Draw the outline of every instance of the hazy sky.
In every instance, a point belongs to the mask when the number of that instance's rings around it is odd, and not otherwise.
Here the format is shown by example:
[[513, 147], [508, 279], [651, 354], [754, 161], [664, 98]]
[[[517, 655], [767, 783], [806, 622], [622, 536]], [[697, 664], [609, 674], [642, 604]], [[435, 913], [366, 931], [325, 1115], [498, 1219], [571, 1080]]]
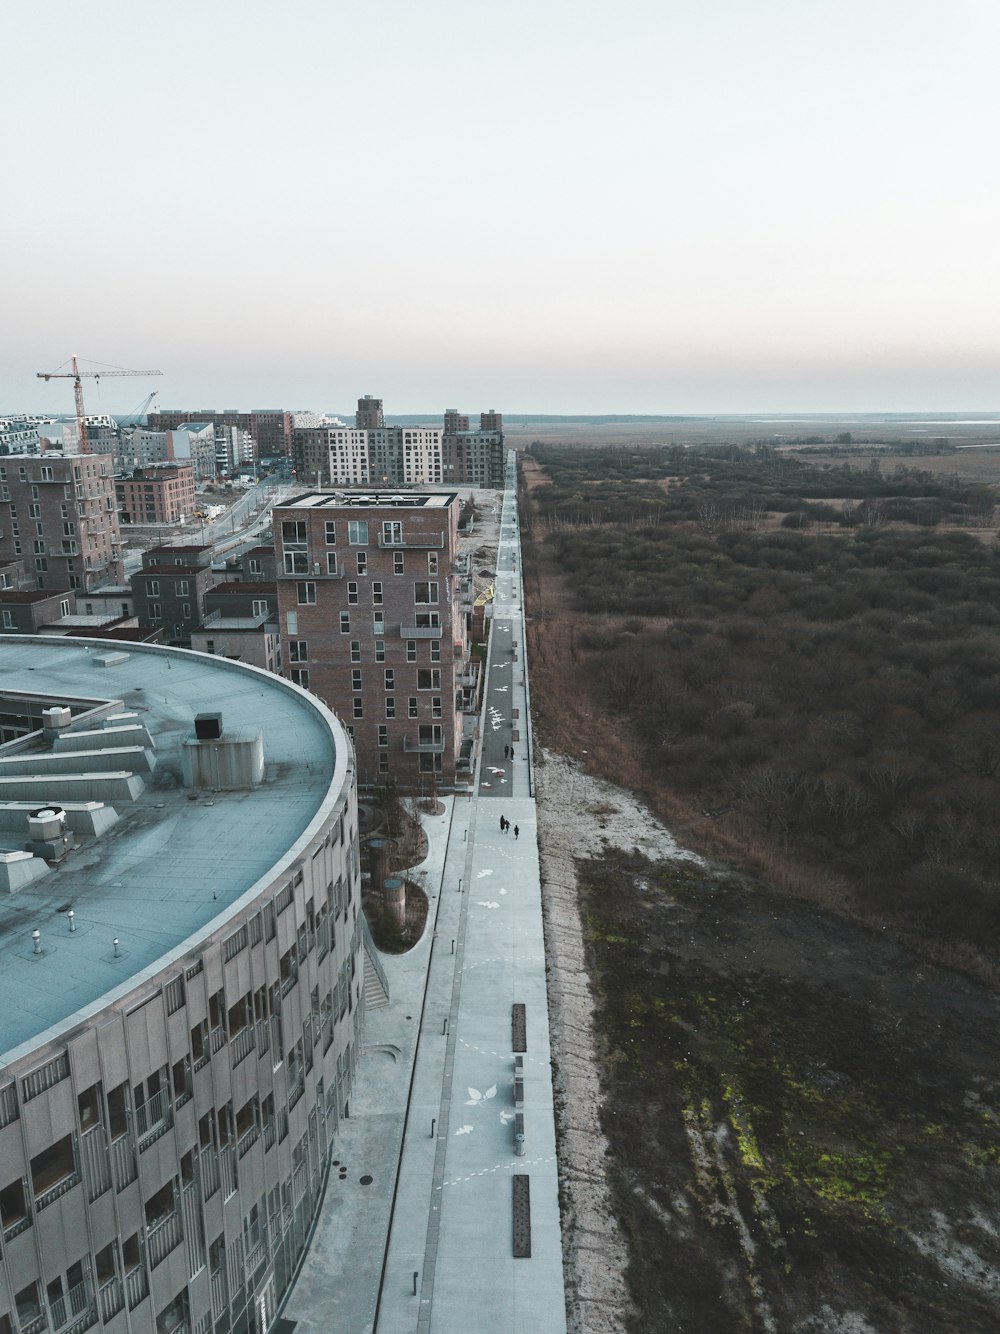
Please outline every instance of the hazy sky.
[[88, 389], [88, 411], [128, 411], [156, 386], [163, 406], [277, 406], [347, 411], [361, 393], [384, 397], [387, 411], [685, 412], [996, 409], [1000, 318], [1000, 185], [997, 170], [1000, 7], [995, 0], [559, 0], [72, 0], [9, 0], [0, 6], [3, 201], [0, 205], [0, 410], [70, 411], [70, 386], [33, 378], [69, 357], [165, 372], [161, 380], [107, 380]]

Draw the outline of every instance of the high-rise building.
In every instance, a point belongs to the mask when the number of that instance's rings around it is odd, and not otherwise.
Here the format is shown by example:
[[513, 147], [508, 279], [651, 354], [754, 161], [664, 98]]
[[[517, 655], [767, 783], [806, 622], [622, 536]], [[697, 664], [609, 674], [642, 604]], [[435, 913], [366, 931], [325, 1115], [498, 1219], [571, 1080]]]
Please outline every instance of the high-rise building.
[[370, 395], [366, 395], [358, 400], [355, 426], [360, 430], [373, 430], [384, 426], [383, 403], [382, 399], [375, 399]]
[[492, 487], [502, 487], [504, 483], [506, 458], [501, 414], [492, 409], [480, 414], [480, 426], [478, 430], [469, 430], [469, 417], [460, 414], [454, 409], [446, 409], [444, 416], [444, 429], [442, 439], [442, 477], [447, 484]]
[[41, 455], [9, 458], [0, 463], [0, 561], [24, 559], [39, 588], [87, 590], [122, 582], [121, 538], [115, 491], [113, 460], [109, 454], [64, 455], [49, 451]]
[[385, 426], [366, 428], [324, 426], [296, 428], [293, 434], [295, 463], [299, 479], [308, 484], [342, 486], [393, 486], [439, 484], [442, 479], [442, 434], [440, 429], [417, 426]]
[[6, 846], [24, 850], [0, 858], [0, 1331], [14, 1332], [270, 1331], [307, 1244], [339, 1139], [364, 1041], [364, 977], [370, 946], [362, 912], [354, 755], [343, 727], [319, 702], [271, 674], [225, 661], [148, 645], [0, 636], [0, 673], [6, 692], [0, 736], [0, 817]]
[[393, 493], [311, 490], [274, 509], [282, 669], [292, 680], [314, 692], [341, 716], [355, 740], [361, 782], [374, 784], [394, 780], [404, 791], [421, 791], [436, 782], [451, 785], [469, 773], [468, 757], [463, 752], [463, 679], [468, 677], [468, 633], [457, 574], [460, 501], [455, 492]]

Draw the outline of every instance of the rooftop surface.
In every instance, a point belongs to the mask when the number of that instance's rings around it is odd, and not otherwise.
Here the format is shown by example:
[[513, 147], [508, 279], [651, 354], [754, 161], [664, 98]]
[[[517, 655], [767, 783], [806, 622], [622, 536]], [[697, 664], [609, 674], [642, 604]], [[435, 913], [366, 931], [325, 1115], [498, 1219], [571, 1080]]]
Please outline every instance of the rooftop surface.
[[[236, 902], [292, 864], [312, 822], [325, 806], [332, 783], [338, 794], [347, 773], [348, 749], [336, 746], [337, 723], [315, 700], [269, 673], [189, 651], [129, 645], [118, 665], [101, 668], [97, 659], [109, 653], [108, 643], [8, 635], [0, 638], [0, 677], [7, 691], [26, 691], [55, 705], [66, 698], [122, 701], [116, 712], [134, 712], [155, 741], [156, 768], [135, 802], [112, 802], [121, 819], [98, 838], [82, 838], [53, 872], [0, 900], [0, 1063], [14, 1060], [44, 1035], [53, 1038], [115, 992], [133, 988], [139, 974], [159, 972], [191, 937], [222, 924]], [[221, 711], [225, 735], [262, 729], [265, 770], [263, 783], [256, 789], [235, 791], [185, 790], [181, 785], [181, 742], [192, 734], [196, 713]], [[38, 792], [38, 804], [63, 804], [58, 777]], [[0, 847], [24, 846], [8, 830], [0, 831]], [[42, 954], [33, 955], [31, 932], [41, 932]], [[75, 930], [71, 935], [65, 911], [74, 908]], [[115, 958], [111, 942], [120, 939], [120, 957]]]
[[338, 491], [312, 491], [284, 500], [275, 508], [326, 508], [331, 509], [354, 508], [429, 509], [446, 509], [457, 497], [457, 491], [425, 492], [409, 492], [360, 490], [352, 492]]

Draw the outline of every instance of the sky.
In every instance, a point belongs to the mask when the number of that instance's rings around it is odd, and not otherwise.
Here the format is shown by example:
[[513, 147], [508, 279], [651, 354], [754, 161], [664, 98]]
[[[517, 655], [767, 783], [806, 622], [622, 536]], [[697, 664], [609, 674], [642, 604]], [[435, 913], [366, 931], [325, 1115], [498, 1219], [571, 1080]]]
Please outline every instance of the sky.
[[687, 413], [992, 410], [1000, 407], [1000, 177], [997, 172], [1000, 5], [986, 0], [572, 0], [297, 0], [282, 4], [257, 0], [10, 0], [0, 7], [0, 124], [0, 411], [71, 412], [69, 382], [35, 379], [76, 353], [89, 364], [163, 370], [162, 378], [85, 381], [87, 412], [129, 412], [155, 387], [162, 407], [264, 407], [347, 412], [362, 393], [384, 398], [386, 412]]

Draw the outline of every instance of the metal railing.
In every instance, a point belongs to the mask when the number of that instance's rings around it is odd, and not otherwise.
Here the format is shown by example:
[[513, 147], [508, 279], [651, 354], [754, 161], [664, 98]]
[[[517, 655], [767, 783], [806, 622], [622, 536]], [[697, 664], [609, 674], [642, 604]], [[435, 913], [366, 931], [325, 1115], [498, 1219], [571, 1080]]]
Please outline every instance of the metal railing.
[[218, 1190], [220, 1183], [220, 1174], [219, 1161], [213, 1146], [206, 1146], [200, 1152], [197, 1159], [198, 1171], [201, 1182], [203, 1196], [206, 1201]]
[[441, 639], [444, 635], [444, 626], [420, 626], [400, 624], [400, 638], [418, 640]]
[[220, 1152], [220, 1160], [222, 1172], [223, 1192], [224, 1199], [228, 1199], [237, 1191], [238, 1181], [236, 1158], [233, 1144], [226, 1144]]
[[88, 1194], [88, 1201], [92, 1203], [111, 1187], [111, 1169], [104, 1127], [98, 1124], [82, 1134], [80, 1138], [81, 1157], [83, 1164]]
[[180, 1213], [174, 1212], [148, 1228], [146, 1234], [146, 1247], [151, 1269], [155, 1268], [182, 1240], [182, 1227]]
[[36, 1196], [36, 1208], [40, 1211], [69, 1191], [82, 1180], [79, 1171], [74, 1167], [70, 1172], [46, 1190]]
[[121, 1279], [116, 1275], [98, 1287], [98, 1297], [102, 1321], [109, 1322], [124, 1306], [124, 1289]]
[[126, 1273], [124, 1282], [129, 1309], [133, 1310], [147, 1295], [149, 1290], [147, 1276], [144, 1268], [140, 1265]]
[[137, 1172], [136, 1158], [129, 1135], [123, 1134], [111, 1142], [111, 1154], [114, 1170], [116, 1190], [120, 1191], [136, 1178]]
[[135, 1124], [137, 1136], [141, 1146], [143, 1141], [167, 1128], [172, 1111], [172, 1104], [169, 1092], [166, 1088], [161, 1088], [144, 1102], [135, 1107]]
[[230, 1037], [230, 1042], [232, 1053], [232, 1064], [234, 1068], [254, 1050], [255, 1036], [253, 1023], [248, 1025]]

